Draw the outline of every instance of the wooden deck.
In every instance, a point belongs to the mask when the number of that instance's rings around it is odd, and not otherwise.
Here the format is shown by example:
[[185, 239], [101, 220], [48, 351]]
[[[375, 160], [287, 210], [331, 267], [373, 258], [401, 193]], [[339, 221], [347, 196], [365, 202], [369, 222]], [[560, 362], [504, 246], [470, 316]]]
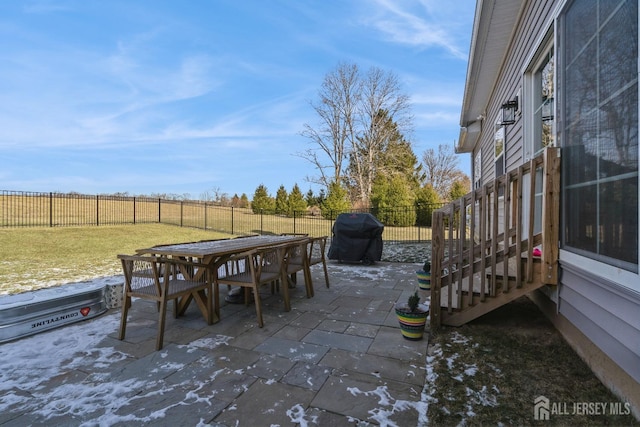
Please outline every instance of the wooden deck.
[[546, 285], [556, 285], [558, 278], [558, 268], [560, 153], [559, 148], [547, 148], [541, 155], [458, 200], [434, 212], [433, 216], [432, 277], [431, 301], [440, 301], [440, 305], [432, 303], [431, 328], [436, 329], [442, 324], [459, 326], [534, 290]]

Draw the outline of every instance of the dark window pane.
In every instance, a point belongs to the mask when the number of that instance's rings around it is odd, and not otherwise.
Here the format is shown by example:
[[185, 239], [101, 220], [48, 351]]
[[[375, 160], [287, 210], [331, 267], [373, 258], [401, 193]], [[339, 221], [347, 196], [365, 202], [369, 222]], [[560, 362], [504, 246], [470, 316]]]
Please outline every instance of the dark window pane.
[[[637, 15], [637, 1], [625, 3], [625, 6], [620, 8], [612, 18], [602, 29], [600, 33], [599, 84], [601, 102], [608, 99], [637, 79], [637, 54], [638, 50], [637, 39], [638, 26]], [[629, 29], [623, 32], [619, 30], [621, 28]]]
[[567, 205], [571, 207], [571, 211], [565, 220], [566, 226], [565, 245], [596, 253], [597, 249], [597, 207], [596, 203], [597, 199], [596, 194], [597, 192], [595, 184], [590, 186], [581, 187], [565, 191]]
[[600, 225], [599, 230], [600, 254], [611, 258], [635, 264], [638, 259], [638, 178], [636, 176], [631, 178], [609, 182], [602, 185], [600, 191]]
[[600, 117], [599, 157], [600, 157], [599, 174], [600, 178], [622, 175], [639, 171], [638, 170], [638, 88], [636, 83], [626, 91], [602, 107]]
[[572, 40], [567, 47], [567, 63], [572, 63], [578, 54], [587, 44], [596, 32], [597, 4], [595, 1], [575, 1], [569, 8], [566, 15], [565, 26], [566, 28], [567, 40]]
[[559, 108], [562, 114], [563, 156], [563, 244], [566, 249], [633, 271], [638, 271], [638, 112], [638, 2], [629, 0], [575, 0], [569, 4], [562, 17], [559, 69], [564, 70], [559, 81], [563, 96]]
[[597, 176], [597, 147], [591, 147], [596, 140], [597, 132], [597, 116], [594, 111], [582, 120], [573, 124], [570, 128], [566, 129], [566, 136], [565, 147], [563, 151], [566, 167], [563, 167], [565, 183], [568, 187], [576, 184], [595, 180]]
[[597, 80], [595, 77], [597, 74], [597, 64], [594, 60], [597, 54], [597, 46], [594, 40], [581, 54], [574, 62], [570, 64], [566, 70], [565, 76], [566, 80], [564, 83], [566, 88], [564, 92], [566, 98], [566, 116], [569, 124], [573, 123], [578, 120], [583, 116], [595, 110], [597, 103]]
[[[630, 0], [599, 0], [599, 14], [600, 20], [599, 25], [603, 25], [606, 20], [610, 18], [610, 16], [613, 12], [618, 6], [622, 2], [628, 3], [633, 2]], [[633, 0], [634, 4], [637, 0]]]

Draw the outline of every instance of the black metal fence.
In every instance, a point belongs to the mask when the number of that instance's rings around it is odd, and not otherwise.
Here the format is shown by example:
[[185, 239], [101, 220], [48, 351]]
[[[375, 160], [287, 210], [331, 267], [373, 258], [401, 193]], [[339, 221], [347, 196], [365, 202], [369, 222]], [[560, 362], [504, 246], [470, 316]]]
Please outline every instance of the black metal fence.
[[[283, 215], [265, 211], [254, 213], [251, 209], [222, 206], [211, 202], [169, 200], [160, 198], [78, 194], [26, 192], [0, 190], [0, 227], [56, 227], [162, 223], [210, 230], [240, 235], [253, 233], [262, 234], [305, 233], [314, 236], [331, 235], [333, 221], [340, 212], [324, 212], [314, 215], [306, 211], [296, 212], [290, 215]], [[418, 242], [431, 240], [431, 213], [444, 204], [431, 204], [423, 206], [398, 207], [383, 209], [368, 209], [349, 212], [370, 212], [385, 224], [384, 241], [411, 241]]]

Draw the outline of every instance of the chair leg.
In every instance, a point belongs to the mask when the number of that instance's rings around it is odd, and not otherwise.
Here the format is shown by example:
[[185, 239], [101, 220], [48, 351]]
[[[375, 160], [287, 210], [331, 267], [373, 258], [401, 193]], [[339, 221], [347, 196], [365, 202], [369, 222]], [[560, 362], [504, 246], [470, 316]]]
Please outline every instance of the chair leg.
[[207, 298], [207, 311], [208, 315], [207, 324], [212, 326], [214, 318], [213, 309], [213, 287], [210, 283], [209, 285], [205, 292], [206, 292]]
[[284, 311], [289, 312], [291, 309], [290, 299], [289, 288], [288, 279], [286, 273], [284, 273], [282, 281], [283, 285], [282, 287], [283, 291], [284, 307]]
[[216, 280], [213, 285], [214, 301], [214, 310], [215, 316], [217, 320], [220, 320], [220, 311], [219, 290], [219, 285]]
[[[261, 306], [259, 291], [257, 286], [253, 286], [254, 296], [254, 300], [258, 322], [259, 327], [262, 328], [263, 326], [263, 322]], [[250, 288], [245, 288], [248, 289]]]
[[163, 298], [160, 303], [160, 310], [158, 324], [158, 333], [156, 343], [156, 350], [162, 349], [163, 345], [163, 338], [165, 327], [166, 315], [166, 311], [167, 301]]
[[303, 269], [305, 284], [305, 286], [307, 294], [307, 298], [310, 298], [314, 296], [314, 293], [312, 280], [309, 266], [308, 266]]
[[131, 304], [131, 297], [127, 296], [126, 295], [123, 302], [120, 326], [119, 333], [119, 340], [124, 340], [127, 320], [128, 310], [130, 308]]
[[330, 288], [329, 278], [328, 274], [328, 270], [327, 267], [326, 262], [321, 263], [323, 264], [325, 279], [326, 284], [326, 288]]

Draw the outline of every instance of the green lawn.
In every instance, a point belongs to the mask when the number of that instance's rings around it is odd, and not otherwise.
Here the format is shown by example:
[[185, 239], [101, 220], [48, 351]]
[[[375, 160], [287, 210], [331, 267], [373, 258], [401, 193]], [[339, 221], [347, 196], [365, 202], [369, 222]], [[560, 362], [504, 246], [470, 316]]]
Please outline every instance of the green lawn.
[[138, 225], [44, 228], [18, 228], [0, 229], [0, 295], [12, 294], [62, 284], [87, 280], [97, 277], [121, 274], [121, 267], [116, 255], [122, 253], [134, 253], [136, 249], [148, 247], [159, 244], [184, 242], [218, 238], [231, 236], [224, 233], [159, 224]]

